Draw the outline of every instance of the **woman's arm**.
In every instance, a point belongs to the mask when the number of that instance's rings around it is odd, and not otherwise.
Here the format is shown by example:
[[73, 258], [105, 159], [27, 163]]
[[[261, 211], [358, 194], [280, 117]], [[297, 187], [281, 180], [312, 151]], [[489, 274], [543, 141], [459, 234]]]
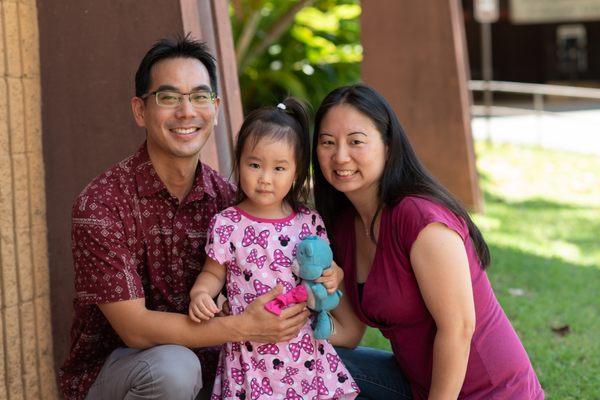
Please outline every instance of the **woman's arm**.
[[428, 309], [435, 321], [437, 329], [433, 347], [433, 362], [432, 381], [428, 399], [457, 399], [464, 380], [468, 361], [471, 340], [475, 327], [475, 312], [469, 265], [464, 243], [458, 234], [441, 223], [432, 223], [422, 230], [413, 244], [410, 254], [411, 263], [423, 298]]
[[365, 324], [360, 321], [354, 312], [347, 296], [343, 296], [340, 300], [340, 304], [333, 310], [331, 312], [334, 325], [334, 333], [330, 336], [329, 340], [333, 345], [350, 348], [356, 347], [360, 342], [364, 334], [366, 328]]

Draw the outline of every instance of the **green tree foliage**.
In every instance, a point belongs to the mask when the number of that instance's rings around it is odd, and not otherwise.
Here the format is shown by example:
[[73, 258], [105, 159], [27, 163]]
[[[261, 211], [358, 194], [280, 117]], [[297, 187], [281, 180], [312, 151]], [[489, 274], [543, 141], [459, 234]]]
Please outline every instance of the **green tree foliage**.
[[341, 85], [357, 82], [360, 77], [360, 62], [362, 58], [359, 17], [361, 10], [357, 0], [231, 0], [231, 16], [243, 105], [246, 112], [261, 106], [275, 104], [288, 95], [292, 95], [307, 101], [315, 107], [330, 90]]

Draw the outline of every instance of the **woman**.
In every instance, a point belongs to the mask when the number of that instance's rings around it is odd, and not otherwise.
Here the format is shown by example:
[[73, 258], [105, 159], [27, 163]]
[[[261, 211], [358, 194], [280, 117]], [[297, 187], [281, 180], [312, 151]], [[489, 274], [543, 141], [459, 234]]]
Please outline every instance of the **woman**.
[[495, 297], [484, 269], [490, 264], [489, 250], [480, 232], [462, 206], [423, 167], [411, 147], [390, 105], [373, 89], [364, 85], [337, 88], [325, 98], [317, 111], [313, 141], [313, 162], [315, 201], [329, 231], [337, 262], [345, 271], [345, 294], [343, 303], [334, 312], [337, 333], [332, 338], [332, 344], [350, 347], [357, 346], [367, 325], [378, 328], [391, 343], [395, 358], [409, 382], [413, 397], [417, 399], [544, 399], [544, 394], [524, 348]]

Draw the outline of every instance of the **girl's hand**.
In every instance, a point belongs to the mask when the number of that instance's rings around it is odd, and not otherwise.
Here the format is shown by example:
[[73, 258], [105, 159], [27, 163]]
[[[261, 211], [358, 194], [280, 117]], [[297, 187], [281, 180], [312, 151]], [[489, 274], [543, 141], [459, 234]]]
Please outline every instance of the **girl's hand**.
[[337, 289], [339, 285], [343, 280], [344, 276], [343, 270], [334, 262], [332, 262], [331, 267], [324, 270], [321, 276], [314, 281], [323, 284], [327, 290], [328, 294], [333, 294]]
[[200, 292], [191, 299], [189, 309], [189, 315], [191, 319], [195, 322], [201, 323], [202, 321], [206, 321], [214, 317], [216, 313], [220, 312], [222, 310], [215, 303], [212, 297], [206, 292]]

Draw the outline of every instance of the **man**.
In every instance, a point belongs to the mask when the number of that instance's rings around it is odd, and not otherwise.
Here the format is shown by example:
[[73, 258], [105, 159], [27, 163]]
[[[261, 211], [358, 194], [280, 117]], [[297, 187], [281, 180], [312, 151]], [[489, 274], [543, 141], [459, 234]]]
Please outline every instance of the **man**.
[[146, 141], [135, 154], [110, 168], [91, 182], [75, 200], [72, 218], [72, 242], [75, 272], [75, 311], [71, 334], [72, 345], [69, 356], [59, 372], [60, 389], [68, 399], [194, 399], [203, 385], [203, 379], [210, 386], [215, 373], [218, 350], [213, 346], [232, 341], [277, 342], [294, 338], [308, 316], [304, 303], [292, 306], [277, 317], [264, 309], [264, 304], [282, 292], [280, 286], [258, 298], [240, 315], [215, 318], [201, 324], [192, 322], [187, 315], [190, 289], [205, 260], [206, 231], [213, 215], [234, 202], [234, 188], [209, 167], [200, 162], [199, 153], [216, 125], [220, 100], [217, 96], [215, 61], [203, 44], [184, 38], [177, 41], [161, 40], [150, 49], [141, 62], [135, 78], [136, 94], [131, 103], [135, 122], [146, 130]]

